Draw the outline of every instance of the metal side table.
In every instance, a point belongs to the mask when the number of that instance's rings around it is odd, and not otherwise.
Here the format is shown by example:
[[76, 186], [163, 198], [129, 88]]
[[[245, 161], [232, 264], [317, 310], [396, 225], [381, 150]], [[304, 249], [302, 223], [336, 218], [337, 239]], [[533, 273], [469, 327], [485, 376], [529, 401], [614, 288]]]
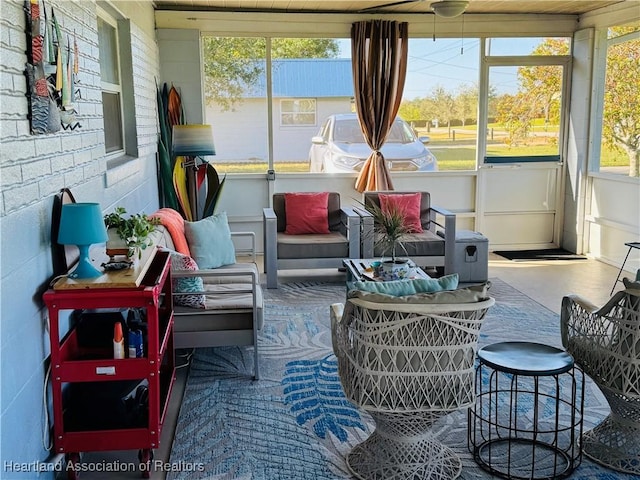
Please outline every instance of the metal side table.
[[478, 352], [479, 363], [476, 368], [476, 402], [468, 411], [468, 447], [478, 465], [493, 475], [509, 479], [545, 479], [566, 478], [581, 463], [582, 455], [579, 443], [583, 425], [584, 374], [574, 363], [573, 357], [563, 350], [542, 344], [526, 342], [503, 342], [483, 347]]

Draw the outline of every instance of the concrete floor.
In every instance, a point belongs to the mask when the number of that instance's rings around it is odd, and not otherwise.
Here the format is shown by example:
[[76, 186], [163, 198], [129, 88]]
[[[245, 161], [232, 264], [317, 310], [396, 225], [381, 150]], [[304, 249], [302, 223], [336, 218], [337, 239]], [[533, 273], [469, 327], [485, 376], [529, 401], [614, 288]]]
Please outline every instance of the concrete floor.
[[[590, 259], [569, 261], [565, 260], [516, 262], [489, 253], [489, 278], [496, 277], [506, 282], [556, 313], [560, 312], [561, 301], [563, 296], [570, 293], [581, 295], [596, 305], [601, 306], [610, 298], [609, 294], [618, 274], [618, 269], [604, 263]], [[82, 463], [108, 466], [114, 465], [125, 470], [119, 473], [86, 471], [81, 473], [82, 480], [113, 480], [141, 478], [138, 469], [137, 451], [118, 451], [114, 452], [95, 452], [85, 453], [82, 457]], [[177, 369], [177, 378], [170, 401], [170, 406], [162, 434], [161, 445], [155, 452], [155, 461], [168, 462], [174, 432], [188, 372], [188, 367]], [[336, 280], [344, 279], [344, 274], [334, 269], [313, 272], [317, 278]], [[281, 274], [279, 278], [281, 282], [301, 280], [301, 271], [288, 271]], [[164, 463], [162, 468], [152, 472], [151, 478], [155, 480], [165, 479], [167, 469], [180, 467]], [[178, 351], [175, 362], [179, 365], [187, 365], [187, 359], [184, 355], [190, 352]], [[630, 272], [625, 272], [625, 276], [629, 277], [635, 275]], [[305, 280], [309, 279], [309, 272], [305, 272]], [[618, 283], [615, 289], [620, 289], [623, 283]], [[132, 468], [125, 468], [130, 464]], [[59, 478], [67, 478], [63, 475]]]

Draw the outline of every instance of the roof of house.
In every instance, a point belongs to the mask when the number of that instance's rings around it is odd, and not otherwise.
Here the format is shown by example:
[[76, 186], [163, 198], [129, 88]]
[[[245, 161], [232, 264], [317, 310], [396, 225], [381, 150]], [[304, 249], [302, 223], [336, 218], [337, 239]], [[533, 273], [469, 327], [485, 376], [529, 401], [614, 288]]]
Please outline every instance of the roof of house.
[[[284, 59], [272, 61], [273, 69], [272, 75], [273, 91], [273, 97], [353, 97], [352, 65], [350, 59]], [[244, 96], [249, 98], [266, 97], [266, 79], [264, 75], [255, 87]]]

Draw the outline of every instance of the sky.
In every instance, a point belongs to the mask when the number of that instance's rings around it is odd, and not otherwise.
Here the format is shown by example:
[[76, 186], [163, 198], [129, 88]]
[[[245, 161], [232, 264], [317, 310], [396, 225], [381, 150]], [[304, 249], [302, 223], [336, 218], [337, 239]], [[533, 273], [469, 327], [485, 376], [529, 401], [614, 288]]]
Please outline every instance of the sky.
[[[450, 91], [454, 91], [465, 86], [474, 86], [478, 83], [480, 39], [442, 39], [422, 38], [409, 40], [409, 55], [406, 81], [403, 97], [408, 100], [424, 97], [430, 94], [433, 89], [440, 86]], [[541, 42], [540, 38], [508, 39], [492, 39], [490, 52], [494, 55], [527, 55]], [[490, 79], [498, 94], [515, 93], [517, 89], [516, 67], [503, 67], [492, 72]], [[350, 58], [350, 40], [339, 40], [341, 51], [339, 56]]]

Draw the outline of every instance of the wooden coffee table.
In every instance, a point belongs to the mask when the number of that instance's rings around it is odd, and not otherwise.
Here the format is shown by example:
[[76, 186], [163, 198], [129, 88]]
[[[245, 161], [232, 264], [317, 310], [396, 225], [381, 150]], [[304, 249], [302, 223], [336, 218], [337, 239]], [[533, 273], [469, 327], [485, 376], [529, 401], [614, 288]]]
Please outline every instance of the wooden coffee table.
[[[346, 282], [362, 281], [383, 281], [381, 278], [376, 276], [372, 267], [372, 263], [380, 260], [374, 258], [372, 259], [344, 259], [343, 263], [346, 269], [347, 277]], [[426, 279], [430, 278], [426, 273], [411, 260], [409, 260], [410, 267], [414, 268], [414, 274], [407, 280], [419, 278]]]

